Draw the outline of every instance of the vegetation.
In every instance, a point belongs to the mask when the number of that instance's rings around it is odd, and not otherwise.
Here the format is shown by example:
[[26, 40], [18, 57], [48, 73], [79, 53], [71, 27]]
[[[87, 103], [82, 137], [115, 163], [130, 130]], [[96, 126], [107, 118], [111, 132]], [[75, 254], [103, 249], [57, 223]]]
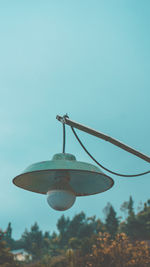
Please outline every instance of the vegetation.
[[7, 240], [7, 232], [2, 232], [4, 231], [0, 230], [0, 267], [16, 267], [18, 266], [17, 263], [16, 264], [13, 258], [13, 256], [10, 252], [10, 250], [6, 245], [6, 241], [4, 241], [5, 237]]
[[[32, 226], [30, 230], [26, 229], [19, 240], [15, 241], [12, 237], [12, 230], [11, 223], [9, 223], [5, 233], [0, 232], [0, 267], [20, 266], [25, 267], [77, 267], [75, 266], [85, 267], [150, 267], [150, 200], [147, 201], [137, 214], [134, 212], [134, 203], [132, 197], [130, 197], [129, 201], [125, 201], [121, 206], [121, 210], [125, 215], [125, 219], [122, 221], [117, 215], [113, 207], [109, 202], [104, 209], [105, 217], [105, 222], [103, 222], [98, 218], [96, 220], [96, 216], [88, 217], [82, 212], [76, 215], [71, 219], [62, 215], [57, 222], [58, 233], [51, 233], [47, 232], [43, 233], [39, 228], [38, 224], [36, 223]], [[32, 262], [24, 263], [15, 262], [10, 250], [24, 248], [28, 253], [32, 255]]]

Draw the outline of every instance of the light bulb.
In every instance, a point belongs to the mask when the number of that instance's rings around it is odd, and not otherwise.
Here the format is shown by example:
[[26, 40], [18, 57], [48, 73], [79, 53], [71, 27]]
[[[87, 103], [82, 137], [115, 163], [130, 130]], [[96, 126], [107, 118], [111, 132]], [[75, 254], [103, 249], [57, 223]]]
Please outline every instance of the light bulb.
[[53, 189], [47, 192], [47, 201], [50, 207], [54, 209], [59, 211], [63, 211], [69, 209], [74, 203], [76, 199], [76, 195], [75, 194], [72, 190], [68, 190], [64, 188], [65, 189], [59, 189], [55, 188], [57, 189]]

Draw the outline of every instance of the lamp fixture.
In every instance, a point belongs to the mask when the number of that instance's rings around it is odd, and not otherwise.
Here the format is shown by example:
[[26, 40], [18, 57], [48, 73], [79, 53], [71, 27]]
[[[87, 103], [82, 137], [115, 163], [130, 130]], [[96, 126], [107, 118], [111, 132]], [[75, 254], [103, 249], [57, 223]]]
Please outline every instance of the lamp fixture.
[[[95, 194], [103, 192], [110, 189], [114, 183], [113, 179], [108, 176], [101, 171], [99, 167], [88, 163], [77, 161], [75, 156], [71, 154], [65, 152], [65, 124], [70, 125], [76, 137], [85, 150], [92, 158], [97, 164], [113, 174], [118, 174], [107, 169], [97, 162], [85, 148], [75, 132], [73, 127], [91, 134], [110, 142], [131, 153], [139, 157], [148, 162], [150, 162], [150, 157], [147, 156], [114, 139], [94, 130], [75, 122], [70, 120], [67, 115], [63, 116], [64, 117], [59, 116], [55, 117], [63, 124], [63, 153], [58, 153], [53, 156], [52, 160], [35, 163], [26, 168], [21, 174], [17, 176], [13, 179], [13, 183], [17, 186], [29, 191], [47, 195], [47, 201], [50, 206], [54, 209], [59, 211], [63, 211], [69, 209], [73, 205], [75, 201], [77, 196], [86, 196]], [[145, 174], [150, 173], [150, 171], [135, 175], [120, 175], [127, 177], [137, 176]]]

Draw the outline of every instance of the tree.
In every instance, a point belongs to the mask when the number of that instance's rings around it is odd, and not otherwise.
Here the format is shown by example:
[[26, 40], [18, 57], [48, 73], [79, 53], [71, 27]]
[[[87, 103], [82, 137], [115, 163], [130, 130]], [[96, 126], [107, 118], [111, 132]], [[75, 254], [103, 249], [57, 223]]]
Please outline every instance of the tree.
[[9, 239], [13, 238], [12, 237], [12, 230], [11, 223], [9, 221], [8, 226], [6, 232], [6, 237]]
[[110, 205], [108, 214], [106, 218], [105, 227], [106, 225], [106, 232], [107, 230], [109, 234], [110, 232], [111, 237], [115, 237], [115, 236], [117, 232], [119, 223], [119, 219], [116, 217], [116, 213], [112, 205]]
[[144, 240], [149, 240], [150, 238], [150, 208], [147, 203], [144, 203], [144, 207], [141, 211], [136, 214], [134, 212], [132, 208], [129, 210], [129, 214], [126, 220], [127, 221], [121, 222], [119, 228], [120, 228], [119, 232], [121, 232], [121, 231], [127, 234], [131, 238], [135, 240], [137, 239]]
[[70, 238], [68, 242], [69, 248], [74, 249], [74, 250], [80, 248], [81, 246], [81, 240], [80, 239], [76, 237], [71, 237], [73, 238]]
[[134, 202], [133, 201], [132, 196], [130, 196], [128, 204], [128, 213], [129, 215], [134, 212], [133, 206]]
[[4, 238], [4, 239], [6, 242], [6, 246], [7, 246], [11, 249], [15, 248], [14, 247], [14, 240], [12, 238], [12, 231], [11, 222], [8, 223], [8, 224]]
[[60, 254], [60, 239], [59, 235], [55, 234], [57, 233], [55, 232], [54, 231], [50, 237], [50, 253], [52, 256], [56, 256]]
[[82, 212], [74, 216], [69, 225], [68, 231], [69, 233], [69, 238], [74, 237], [79, 237], [80, 239], [80, 234], [81, 228], [86, 222], [86, 216], [84, 212]]
[[104, 223], [99, 219], [97, 219], [96, 224], [96, 228], [95, 229], [97, 235], [99, 232], [106, 232], [106, 227]]
[[5, 233], [0, 230], [0, 267], [16, 267], [17, 265], [13, 258], [13, 254], [10, 253], [10, 249], [7, 247], [6, 246], [6, 241], [4, 241], [4, 239], [6, 232]]
[[147, 203], [150, 208], [150, 199], [149, 200], [148, 198]]
[[121, 206], [120, 209], [124, 214], [125, 218], [127, 216], [128, 208], [128, 203], [129, 205], [128, 201], [124, 201]]
[[139, 225], [136, 219], [136, 215], [132, 212], [131, 212], [128, 217], [126, 222], [124, 230], [125, 230], [125, 233], [133, 239], [136, 239], [138, 235], [139, 229]]
[[145, 208], [144, 206], [144, 209], [136, 215], [136, 224], [139, 226], [137, 227], [136, 225], [137, 233], [136, 237], [140, 239], [149, 240], [150, 240], [150, 207], [145, 206], [147, 207]]
[[103, 212], [106, 218], [108, 215], [110, 210], [111, 204], [109, 201], [105, 207], [104, 206]]
[[130, 196], [129, 201], [127, 201], [123, 202], [123, 203], [120, 208], [121, 211], [124, 212], [124, 213], [126, 217], [127, 213], [128, 211], [128, 215], [129, 215], [134, 212], [133, 206], [134, 202], [133, 201], [132, 196]]
[[70, 220], [69, 218], [65, 218], [65, 217], [63, 214], [59, 219], [57, 223], [57, 227], [59, 231], [60, 235], [60, 246], [62, 247], [67, 244], [68, 238], [69, 238], [68, 234], [69, 236], [68, 229], [70, 224]]
[[26, 229], [22, 236], [22, 240], [24, 248], [27, 251], [32, 254], [34, 260], [35, 259], [40, 259], [42, 255], [44, 246], [43, 247], [44, 243], [43, 238], [42, 231], [39, 230], [39, 227], [37, 223], [35, 223], [32, 227], [31, 225], [31, 230], [29, 233]]

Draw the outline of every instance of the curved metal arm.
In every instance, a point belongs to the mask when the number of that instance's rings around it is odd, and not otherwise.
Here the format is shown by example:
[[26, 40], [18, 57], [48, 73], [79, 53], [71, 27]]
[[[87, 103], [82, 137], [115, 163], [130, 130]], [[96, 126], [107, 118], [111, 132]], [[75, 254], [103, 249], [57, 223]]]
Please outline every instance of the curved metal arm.
[[102, 133], [88, 127], [71, 120], [66, 116], [60, 117], [62, 116], [57, 115], [56, 118], [59, 121], [63, 123], [78, 129], [82, 131], [87, 132], [87, 133], [102, 139], [111, 143], [125, 150], [130, 153], [135, 155], [140, 158], [150, 163], [150, 157], [130, 147], [115, 139]]

